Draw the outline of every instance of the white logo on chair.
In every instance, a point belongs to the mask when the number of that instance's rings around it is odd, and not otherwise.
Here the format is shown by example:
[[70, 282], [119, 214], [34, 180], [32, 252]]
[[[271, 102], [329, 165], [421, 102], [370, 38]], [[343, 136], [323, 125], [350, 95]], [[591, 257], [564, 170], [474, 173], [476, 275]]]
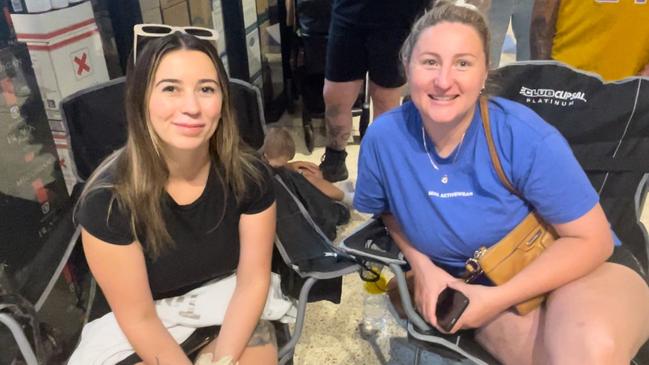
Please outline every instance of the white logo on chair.
[[573, 106], [577, 100], [581, 101], [585, 103], [587, 102], [584, 91], [578, 91], [572, 92], [563, 90], [543, 89], [534, 89], [523, 86], [522, 85], [519, 94], [527, 98], [525, 102], [529, 104], [550, 104], [558, 106]]

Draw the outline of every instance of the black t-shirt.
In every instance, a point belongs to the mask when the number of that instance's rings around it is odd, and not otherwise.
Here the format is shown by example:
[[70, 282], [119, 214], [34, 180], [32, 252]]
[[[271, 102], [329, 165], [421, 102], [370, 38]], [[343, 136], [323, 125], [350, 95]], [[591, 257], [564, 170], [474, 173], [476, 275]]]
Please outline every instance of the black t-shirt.
[[415, 18], [422, 12], [427, 1], [423, 0], [335, 0], [332, 9], [332, 21], [335, 25], [347, 28], [372, 29], [399, 28], [409, 29]]
[[[179, 205], [167, 194], [163, 195], [162, 210], [166, 226], [174, 242], [173, 248], [163, 251], [154, 261], [147, 255], [146, 262], [149, 284], [155, 299], [179, 295], [211, 279], [226, 275], [235, 271], [239, 257], [239, 222], [241, 214], [253, 214], [265, 210], [274, 202], [275, 198], [271, 177], [268, 170], [259, 163], [259, 168], [263, 175], [263, 188], [257, 188], [255, 183], [250, 182], [250, 190], [238, 205], [230, 188], [225, 195], [221, 175], [214, 167], [210, 171], [206, 186], [201, 196], [191, 204]], [[111, 189], [103, 188], [91, 192], [80, 207], [77, 217], [80, 223], [90, 234], [108, 243], [122, 245], [132, 244], [136, 239], [130, 227], [130, 214], [119, 207]], [[146, 248], [146, 237], [140, 236], [142, 246]], [[110, 174], [105, 179], [111, 179]]]

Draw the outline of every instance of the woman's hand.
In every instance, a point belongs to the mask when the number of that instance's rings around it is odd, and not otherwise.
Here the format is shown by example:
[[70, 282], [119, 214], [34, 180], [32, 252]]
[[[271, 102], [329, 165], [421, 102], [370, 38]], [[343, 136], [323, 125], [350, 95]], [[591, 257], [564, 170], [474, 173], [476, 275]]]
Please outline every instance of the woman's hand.
[[414, 298], [415, 306], [420, 315], [422, 315], [425, 320], [436, 328], [438, 328], [436, 314], [436, 307], [439, 294], [452, 282], [458, 280], [443, 270], [435, 266], [431, 263], [429, 267], [419, 269], [414, 272]]
[[498, 287], [493, 287], [474, 284], [467, 284], [460, 280], [451, 281], [448, 286], [464, 294], [469, 300], [469, 305], [461, 315], [449, 333], [454, 333], [461, 329], [479, 328], [507, 309], [509, 305], [504, 301], [498, 291]]

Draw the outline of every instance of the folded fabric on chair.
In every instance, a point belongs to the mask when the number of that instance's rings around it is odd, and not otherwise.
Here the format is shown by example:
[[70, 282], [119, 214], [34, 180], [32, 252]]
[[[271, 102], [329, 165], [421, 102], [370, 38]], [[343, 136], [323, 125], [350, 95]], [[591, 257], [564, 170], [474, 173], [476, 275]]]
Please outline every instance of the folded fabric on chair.
[[[211, 282], [180, 296], [162, 299], [155, 302], [156, 310], [163, 324], [178, 343], [182, 343], [198, 328], [221, 324], [236, 285], [236, 275], [232, 275], [226, 278]], [[98, 365], [115, 364], [135, 353], [119, 325], [112, 311], [104, 316], [87, 324], [82, 331], [80, 343], [68, 361], [68, 365]], [[271, 277], [271, 284], [261, 319], [270, 320], [278, 320], [285, 323], [294, 322], [296, 315], [296, 308], [293, 301], [282, 294], [279, 275], [273, 273]]]

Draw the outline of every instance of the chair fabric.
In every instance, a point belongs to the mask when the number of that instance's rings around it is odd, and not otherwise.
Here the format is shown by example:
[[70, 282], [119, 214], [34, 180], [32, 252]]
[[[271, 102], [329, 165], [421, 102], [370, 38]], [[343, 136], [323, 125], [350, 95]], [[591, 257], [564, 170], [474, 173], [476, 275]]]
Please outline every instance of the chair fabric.
[[645, 227], [639, 222], [641, 205], [644, 199], [649, 162], [646, 157], [649, 153], [649, 79], [633, 77], [614, 83], [605, 83], [596, 75], [579, 71], [561, 63], [552, 61], [532, 61], [511, 64], [495, 71], [494, 75], [500, 87], [496, 94], [528, 106], [560, 131], [567, 140], [600, 197], [600, 201], [614, 231], [640, 262], [646, 274], [649, 264], [649, 254]]
[[84, 182], [107, 155], [123, 146], [126, 140], [126, 117], [124, 108], [125, 88], [125, 76], [82, 90], [67, 97], [62, 100], [60, 106], [62, 118], [67, 127], [78, 176]]
[[239, 128], [241, 139], [257, 151], [262, 147], [264, 141], [266, 126], [263, 103], [260, 90], [255, 86], [247, 82], [237, 79], [230, 79], [229, 89], [230, 91], [230, 97], [234, 112]]
[[[494, 71], [492, 77], [498, 87], [490, 93], [526, 104], [558, 129], [567, 140], [581, 165], [600, 196], [600, 201], [613, 229], [622, 242], [634, 255], [646, 273], [648, 269], [649, 243], [644, 225], [640, 221], [640, 209], [645, 197], [649, 163], [646, 157], [649, 153], [649, 79], [634, 77], [613, 83], [604, 83], [597, 75], [581, 72], [561, 63], [552, 61], [530, 61], [514, 63]], [[454, 336], [447, 336], [436, 332], [416, 313], [407, 294], [406, 283], [403, 273], [406, 263], [392, 241], [380, 220], [372, 220], [344, 240], [341, 248], [359, 258], [378, 262], [389, 266], [396, 274], [404, 308], [408, 315], [410, 339], [420, 348], [426, 348], [448, 359], [467, 359], [478, 364], [497, 364], [496, 360], [483, 350], [469, 335], [458, 342]], [[649, 342], [635, 355], [634, 364], [649, 364]]]

